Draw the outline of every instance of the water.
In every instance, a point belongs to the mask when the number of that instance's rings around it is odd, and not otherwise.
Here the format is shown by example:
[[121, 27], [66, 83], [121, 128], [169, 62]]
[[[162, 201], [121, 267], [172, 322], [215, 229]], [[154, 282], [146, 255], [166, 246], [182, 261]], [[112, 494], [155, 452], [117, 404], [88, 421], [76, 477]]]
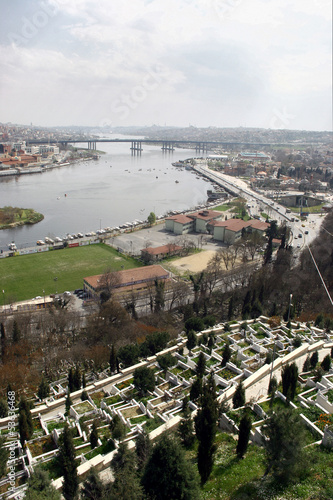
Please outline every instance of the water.
[[193, 150], [176, 150], [172, 153], [162, 153], [160, 146], [143, 146], [143, 153], [138, 156], [131, 156], [130, 144], [103, 143], [98, 146], [106, 152], [98, 160], [84, 161], [39, 174], [0, 179], [0, 207], [8, 205], [34, 209], [44, 215], [44, 220], [38, 224], [0, 231], [0, 248], [7, 249], [8, 243], [14, 240], [18, 247], [35, 245], [36, 241], [47, 236], [53, 238], [57, 236], [62, 237], [69, 233], [84, 233], [106, 227], [114, 227], [136, 219], [145, 220], [151, 211], [161, 216], [170, 210], [181, 210], [190, 209], [205, 202], [210, 184], [189, 171], [179, 170], [170, 163], [193, 156]]

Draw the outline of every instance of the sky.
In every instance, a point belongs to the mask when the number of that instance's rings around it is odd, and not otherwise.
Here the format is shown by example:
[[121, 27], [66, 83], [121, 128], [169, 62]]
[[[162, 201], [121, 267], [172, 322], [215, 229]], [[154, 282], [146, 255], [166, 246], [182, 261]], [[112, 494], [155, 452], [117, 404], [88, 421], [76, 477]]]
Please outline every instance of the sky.
[[332, 0], [10, 0], [2, 3], [0, 25], [0, 121], [43, 126], [77, 125], [82, 126], [147, 126], [154, 125], [208, 127], [255, 127], [277, 129], [332, 130]]

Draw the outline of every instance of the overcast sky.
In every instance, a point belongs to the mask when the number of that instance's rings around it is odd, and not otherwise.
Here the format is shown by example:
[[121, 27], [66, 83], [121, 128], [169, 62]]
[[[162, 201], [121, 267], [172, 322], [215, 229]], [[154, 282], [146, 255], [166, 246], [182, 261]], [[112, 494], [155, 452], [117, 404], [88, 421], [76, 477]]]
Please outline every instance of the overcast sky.
[[9, 0], [1, 2], [0, 57], [1, 106], [0, 121], [36, 125], [153, 125], [196, 126], [286, 128], [291, 129], [332, 130], [331, 90], [332, 56], [331, 0]]

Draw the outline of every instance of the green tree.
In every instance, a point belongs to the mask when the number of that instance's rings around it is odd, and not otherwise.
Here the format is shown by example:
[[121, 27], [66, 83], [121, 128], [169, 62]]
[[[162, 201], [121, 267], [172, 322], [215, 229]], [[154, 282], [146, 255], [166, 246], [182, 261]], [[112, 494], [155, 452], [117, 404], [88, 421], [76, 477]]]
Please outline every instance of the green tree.
[[1, 478], [6, 474], [7, 468], [7, 463], [9, 456], [9, 449], [4, 446], [5, 441], [5, 437], [0, 437], [0, 478]]
[[119, 441], [123, 439], [123, 438], [126, 434], [126, 429], [119, 416], [117, 414], [113, 416], [112, 421], [111, 421], [109, 426], [111, 431], [112, 438]]
[[93, 467], [89, 470], [89, 474], [83, 483], [80, 495], [81, 500], [102, 500], [104, 493], [104, 487], [102, 482], [95, 468]]
[[283, 366], [282, 371], [282, 391], [283, 395], [287, 397], [291, 401], [294, 399], [295, 395], [298, 378], [298, 369], [295, 363], [290, 364], [292, 365], [287, 365]]
[[48, 383], [44, 376], [43, 375], [38, 389], [37, 395], [40, 400], [44, 399], [49, 396], [50, 392], [49, 384]]
[[89, 400], [89, 396], [86, 390], [83, 390], [81, 394], [81, 399], [82, 401], [86, 401]]
[[166, 353], [166, 354], [158, 356], [157, 357], [157, 361], [161, 369], [165, 372], [169, 369], [168, 368], [173, 366], [176, 364], [177, 360], [178, 359], [170, 353]]
[[7, 417], [8, 413], [8, 406], [6, 400], [2, 399], [0, 401], [0, 418], [4, 418]]
[[137, 467], [139, 472], [143, 471], [144, 468], [150, 456], [152, 448], [151, 442], [149, 436], [145, 430], [141, 431], [143, 432], [139, 432], [135, 442], [136, 455], [137, 459]]
[[74, 378], [74, 372], [72, 367], [71, 367], [68, 374], [68, 388], [69, 392], [73, 392], [75, 391]]
[[243, 386], [242, 381], [240, 381], [235, 391], [233, 398], [233, 406], [234, 408], [238, 408], [244, 406], [246, 401], [245, 396], [245, 390]]
[[115, 349], [113, 343], [112, 345], [110, 355], [109, 363], [110, 365], [110, 369], [111, 373], [115, 372], [117, 367], [116, 358], [116, 354]]
[[322, 362], [321, 361], [321, 366], [325, 372], [329, 371], [331, 367], [331, 358], [329, 354], [327, 354], [324, 358]]
[[200, 351], [197, 363], [196, 370], [197, 375], [199, 378], [203, 378], [206, 368], [206, 362], [205, 357], [202, 351]]
[[13, 324], [13, 328], [12, 335], [13, 343], [17, 343], [20, 341], [21, 333], [20, 329], [16, 320], [14, 320]]
[[194, 331], [192, 330], [190, 330], [187, 334], [187, 339], [186, 346], [190, 352], [196, 345], [197, 343], [197, 337]]
[[199, 398], [202, 392], [202, 379], [199, 377], [193, 381], [190, 391], [190, 400], [194, 402], [196, 402]]
[[95, 419], [92, 424], [92, 429], [90, 435], [90, 440], [91, 448], [94, 449], [98, 444], [98, 438], [99, 440], [98, 431], [97, 422]]
[[222, 361], [221, 363], [222, 367], [226, 366], [226, 365], [229, 361], [231, 357], [232, 353], [229, 342], [227, 342], [224, 348], [222, 357]]
[[83, 371], [82, 376], [82, 387], [85, 388], [86, 386], [86, 381], [85, 374]]
[[192, 317], [185, 321], [185, 328], [186, 332], [193, 331], [198, 332], [204, 330], [205, 325], [202, 319], [197, 317]]
[[134, 371], [133, 378], [133, 384], [136, 389], [142, 394], [146, 394], [148, 391], [152, 392], [155, 387], [155, 376], [153, 370], [147, 367], [143, 366], [138, 368]]
[[318, 351], [315, 351], [311, 356], [310, 358], [311, 368], [315, 368], [319, 360], [319, 358]]
[[30, 477], [28, 481], [28, 487], [25, 494], [24, 498], [27, 500], [60, 500], [61, 496], [59, 492], [52, 486], [50, 478], [47, 472], [38, 467], [35, 468], [33, 473]]
[[81, 387], [81, 374], [79, 365], [77, 365], [74, 371], [73, 375], [73, 379], [74, 391], [76, 391], [80, 389]]
[[241, 420], [239, 426], [239, 430], [238, 441], [236, 449], [237, 456], [240, 458], [244, 458], [243, 457], [246, 452], [248, 445], [252, 423], [251, 418], [247, 411], [246, 411]]
[[182, 443], [186, 448], [190, 448], [194, 443], [195, 440], [194, 427], [193, 421], [190, 409], [187, 407], [184, 412], [184, 415], [179, 425], [178, 429], [178, 433]]
[[124, 367], [127, 367], [137, 363], [139, 358], [140, 350], [138, 345], [136, 344], [129, 344], [119, 348], [118, 353], [118, 357], [121, 363], [123, 363]]
[[148, 216], [147, 220], [150, 226], [153, 226], [151, 225], [155, 224], [156, 220], [156, 216], [154, 212], [150, 212], [150, 214]]
[[214, 460], [214, 454], [216, 450], [216, 446], [214, 442], [217, 429], [218, 409], [218, 405], [216, 395], [216, 388], [213, 376], [211, 374], [204, 385], [202, 394], [200, 398], [200, 405], [195, 420], [195, 431], [199, 442], [197, 460], [198, 458], [198, 468], [202, 484], [206, 483], [212, 471]]
[[25, 441], [27, 441], [32, 437], [34, 428], [32, 418], [31, 412], [30, 405], [25, 398], [21, 397], [19, 404], [19, 416], [18, 420], [19, 428], [20, 440], [23, 447]]
[[68, 416], [70, 412], [70, 408], [72, 404], [72, 401], [70, 397], [70, 393], [68, 393], [65, 401], [65, 416]]
[[1, 359], [4, 364], [7, 352], [7, 341], [6, 337], [5, 328], [2, 322], [0, 324], [0, 333], [1, 351]]
[[310, 356], [307, 356], [307, 357], [303, 365], [303, 372], [307, 372], [311, 370], [311, 367]]
[[77, 467], [75, 451], [73, 440], [72, 432], [67, 423], [66, 423], [62, 433], [59, 440], [59, 462], [61, 465], [63, 473], [63, 482], [62, 491], [63, 495], [66, 500], [72, 500], [76, 498], [78, 490], [78, 484]]
[[305, 430], [300, 418], [291, 408], [285, 409], [278, 409], [267, 419], [262, 427], [262, 431], [265, 437], [266, 467], [265, 475], [272, 472], [274, 477], [280, 482], [287, 483], [291, 481], [297, 481], [302, 475], [306, 469], [304, 461], [303, 445], [305, 440]]
[[142, 479], [142, 483], [146, 493], [151, 498], [155, 498], [159, 500], [196, 500], [200, 498], [199, 483], [195, 472], [191, 464], [185, 456], [184, 450], [176, 439], [164, 433], [154, 447], [150, 458], [147, 463]]

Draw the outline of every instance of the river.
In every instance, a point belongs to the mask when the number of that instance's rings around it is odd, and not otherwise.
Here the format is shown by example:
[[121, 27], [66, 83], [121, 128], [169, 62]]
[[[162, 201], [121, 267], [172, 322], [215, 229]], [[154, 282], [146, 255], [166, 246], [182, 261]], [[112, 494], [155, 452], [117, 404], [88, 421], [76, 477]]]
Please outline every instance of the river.
[[[170, 163], [191, 157], [195, 154], [193, 150], [177, 149], [173, 152], [162, 152], [160, 146], [143, 145], [142, 155], [131, 156], [130, 143], [96, 143], [104, 152], [98, 160], [82, 161], [63, 167], [38, 174], [33, 174], [0, 179], [0, 206], [15, 206], [25, 208], [32, 208], [44, 215], [44, 220], [39, 223], [0, 231], [0, 249], [8, 249], [8, 243], [14, 241], [18, 247], [33, 246], [39, 239], [59, 237], [80, 232], [84, 233], [106, 227], [114, 227], [127, 222], [146, 219], [151, 211], [163, 216], [168, 210], [183, 210], [190, 209], [207, 201], [207, 191], [212, 185], [189, 171], [177, 169]], [[111, 138], [122, 138], [118, 134]]]

